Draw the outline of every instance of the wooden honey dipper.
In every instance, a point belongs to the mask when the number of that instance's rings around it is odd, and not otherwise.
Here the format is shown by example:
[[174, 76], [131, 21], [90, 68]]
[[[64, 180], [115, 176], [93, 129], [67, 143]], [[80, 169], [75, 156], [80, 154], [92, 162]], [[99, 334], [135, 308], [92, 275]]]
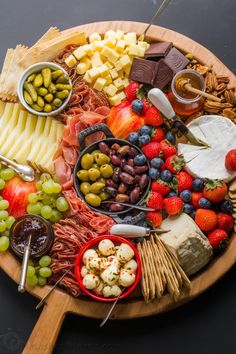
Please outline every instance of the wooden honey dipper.
[[175, 83], [176, 89], [184, 91], [188, 91], [199, 95], [204, 97], [212, 101], [220, 102], [223, 101], [219, 98], [211, 94], [209, 94], [204, 91], [198, 90], [200, 89], [195, 88], [189, 83], [189, 79], [182, 78], [178, 78]]

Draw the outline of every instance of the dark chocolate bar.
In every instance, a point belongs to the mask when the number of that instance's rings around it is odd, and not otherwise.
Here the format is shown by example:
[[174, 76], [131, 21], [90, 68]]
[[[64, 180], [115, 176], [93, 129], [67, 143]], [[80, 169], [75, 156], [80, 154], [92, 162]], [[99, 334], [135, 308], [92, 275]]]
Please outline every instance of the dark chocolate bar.
[[179, 71], [185, 68], [189, 62], [189, 61], [179, 50], [174, 47], [169, 51], [169, 52], [165, 58], [164, 60], [167, 65], [173, 70], [174, 74], [175, 74]]
[[152, 84], [153, 81], [156, 75], [157, 67], [157, 63], [153, 61], [148, 60], [139, 58], [134, 58], [131, 69], [129, 77], [130, 80], [136, 81], [142, 83], [148, 84]]
[[169, 83], [170, 83], [174, 75], [174, 73], [171, 67], [166, 63], [164, 59], [161, 59], [157, 64], [157, 70], [156, 75], [152, 82], [152, 85], [157, 88], [162, 89]]
[[157, 42], [159, 43], [154, 43], [150, 44], [150, 47], [146, 50], [145, 54], [145, 58], [156, 58], [158, 59], [162, 57], [165, 57], [171, 49], [172, 47], [172, 43], [170, 42]]

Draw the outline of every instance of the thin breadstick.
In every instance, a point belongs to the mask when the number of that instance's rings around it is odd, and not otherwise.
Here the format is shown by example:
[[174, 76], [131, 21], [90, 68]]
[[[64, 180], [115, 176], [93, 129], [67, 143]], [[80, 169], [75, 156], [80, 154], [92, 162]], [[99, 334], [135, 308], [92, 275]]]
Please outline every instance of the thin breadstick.
[[153, 299], [155, 298], [155, 289], [153, 275], [150, 268], [149, 258], [148, 256], [146, 244], [146, 242], [148, 241], [144, 240], [142, 246], [143, 246], [143, 250], [145, 257], [148, 270], [149, 285], [150, 293], [150, 298]]
[[150, 262], [153, 272], [154, 279], [154, 283], [156, 290], [157, 297], [160, 298], [162, 294], [161, 290], [161, 286], [158, 275], [158, 269], [155, 264], [154, 259], [153, 255], [152, 257], [152, 253], [151, 242], [149, 241], [147, 241], [147, 245], [146, 243], [150, 256]]
[[157, 272], [161, 295], [163, 294], [164, 290], [164, 285], [161, 272], [162, 272], [158, 257], [156, 253], [155, 245], [153, 237], [151, 235], [150, 240], [150, 245], [152, 250], [153, 258], [156, 268], [156, 272]]
[[137, 248], [140, 255], [141, 261], [142, 270], [141, 285], [142, 289], [142, 293], [144, 297], [145, 302], [148, 302], [149, 298], [149, 290], [147, 282], [147, 272], [146, 265], [144, 259], [142, 248], [140, 243], [138, 243]]

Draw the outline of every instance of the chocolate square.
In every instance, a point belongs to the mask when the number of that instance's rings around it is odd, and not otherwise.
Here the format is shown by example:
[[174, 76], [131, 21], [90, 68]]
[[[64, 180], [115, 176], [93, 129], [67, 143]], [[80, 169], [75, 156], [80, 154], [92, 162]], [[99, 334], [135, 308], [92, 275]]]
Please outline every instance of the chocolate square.
[[152, 84], [152, 82], [156, 75], [157, 65], [157, 63], [153, 61], [148, 60], [139, 58], [134, 58], [129, 76], [129, 79], [135, 81], [147, 84]]
[[162, 57], [165, 57], [171, 49], [172, 47], [172, 43], [170, 42], [157, 42], [159, 43], [154, 43], [150, 44], [150, 46], [146, 51], [144, 56], [146, 57], [144, 58], [156, 58], [157, 60]]
[[169, 83], [170, 83], [174, 75], [174, 73], [171, 67], [166, 63], [164, 59], [161, 59], [157, 64], [157, 70], [155, 78], [153, 80], [152, 85], [157, 88], [162, 89]]
[[175, 74], [179, 71], [185, 68], [189, 62], [189, 60], [177, 49], [173, 47], [164, 59], [166, 64], [168, 64], [171, 69], [173, 70], [174, 74]]

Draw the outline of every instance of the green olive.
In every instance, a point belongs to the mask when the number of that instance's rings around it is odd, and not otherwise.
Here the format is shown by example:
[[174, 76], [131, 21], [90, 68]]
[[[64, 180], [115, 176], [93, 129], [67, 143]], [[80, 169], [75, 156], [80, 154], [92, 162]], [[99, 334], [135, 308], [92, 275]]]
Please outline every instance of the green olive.
[[88, 175], [91, 181], [95, 181], [99, 178], [101, 174], [99, 170], [94, 168], [90, 168], [88, 171]]
[[96, 207], [100, 206], [101, 202], [101, 198], [95, 194], [91, 193], [87, 193], [89, 194], [86, 194], [85, 198], [86, 202], [92, 206]]
[[98, 164], [94, 163], [93, 162], [92, 168], [96, 168], [96, 169], [100, 170], [100, 166]]
[[88, 171], [86, 170], [80, 170], [77, 172], [77, 176], [81, 181], [85, 182], [88, 182], [89, 180]]
[[89, 193], [90, 191], [90, 183], [86, 182], [82, 182], [80, 185], [80, 189], [83, 194], [85, 195]]
[[101, 177], [97, 179], [96, 182], [100, 182], [101, 183], [106, 184], [106, 179], [103, 177]]
[[110, 194], [106, 192], [104, 192], [104, 191], [100, 193], [99, 196], [103, 202], [104, 199], [105, 200], [109, 199], [110, 198]]
[[105, 164], [101, 166], [100, 169], [100, 170], [102, 177], [106, 178], [110, 178], [113, 174], [113, 169], [111, 165]]
[[92, 184], [91, 184], [90, 188], [90, 192], [92, 193], [99, 194], [105, 186], [105, 184], [100, 182], [96, 182]]
[[82, 168], [87, 170], [91, 168], [93, 164], [94, 160], [94, 158], [91, 154], [87, 153], [86, 154], [85, 153], [81, 159], [81, 164]]
[[91, 151], [91, 155], [95, 155], [99, 153], [100, 153], [102, 152], [98, 149], [94, 150], [92, 153]]
[[105, 164], [109, 164], [110, 162], [110, 158], [106, 155], [102, 153], [99, 153], [95, 155], [95, 162], [100, 166], [101, 166]]

